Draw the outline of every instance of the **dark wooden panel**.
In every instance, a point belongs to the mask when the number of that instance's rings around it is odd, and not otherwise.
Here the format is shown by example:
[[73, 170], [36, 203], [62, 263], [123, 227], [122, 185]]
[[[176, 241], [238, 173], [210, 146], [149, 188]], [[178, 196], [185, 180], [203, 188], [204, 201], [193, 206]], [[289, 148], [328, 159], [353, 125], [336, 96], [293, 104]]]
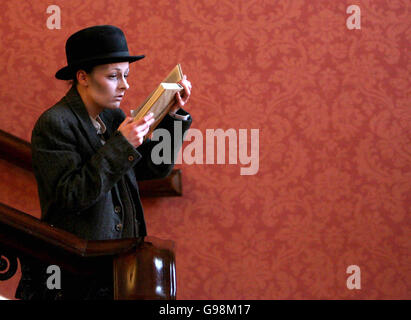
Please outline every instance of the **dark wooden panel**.
[[182, 190], [181, 169], [174, 169], [166, 178], [158, 180], [138, 181], [139, 186], [140, 194], [143, 197], [161, 197], [182, 196]]
[[128, 252], [117, 256], [114, 260], [114, 280], [115, 284], [114, 291], [114, 298], [120, 300], [161, 299], [172, 300], [176, 300], [176, 273], [174, 247], [173, 241], [167, 241], [149, 237], [139, 246], [137, 250]]

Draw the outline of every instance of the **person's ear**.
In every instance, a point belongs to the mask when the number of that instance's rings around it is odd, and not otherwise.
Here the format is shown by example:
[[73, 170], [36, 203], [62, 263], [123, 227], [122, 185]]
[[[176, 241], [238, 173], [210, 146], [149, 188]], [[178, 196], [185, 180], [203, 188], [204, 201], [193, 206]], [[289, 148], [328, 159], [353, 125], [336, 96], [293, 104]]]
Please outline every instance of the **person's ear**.
[[88, 78], [87, 73], [83, 70], [79, 70], [76, 72], [76, 76], [78, 84], [82, 85], [86, 87], [87, 87], [89, 83], [88, 82]]

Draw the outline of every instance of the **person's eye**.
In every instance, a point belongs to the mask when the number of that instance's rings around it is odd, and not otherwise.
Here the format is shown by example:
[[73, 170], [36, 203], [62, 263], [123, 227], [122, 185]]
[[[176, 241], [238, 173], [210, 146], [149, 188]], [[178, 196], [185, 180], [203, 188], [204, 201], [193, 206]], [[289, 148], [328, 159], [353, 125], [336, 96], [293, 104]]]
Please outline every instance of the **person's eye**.
[[124, 76], [125, 78], [129, 78], [127, 77], [130, 75], [126, 74]]
[[115, 74], [111, 74], [107, 76], [109, 77], [107, 78], [114, 79], [118, 76]]

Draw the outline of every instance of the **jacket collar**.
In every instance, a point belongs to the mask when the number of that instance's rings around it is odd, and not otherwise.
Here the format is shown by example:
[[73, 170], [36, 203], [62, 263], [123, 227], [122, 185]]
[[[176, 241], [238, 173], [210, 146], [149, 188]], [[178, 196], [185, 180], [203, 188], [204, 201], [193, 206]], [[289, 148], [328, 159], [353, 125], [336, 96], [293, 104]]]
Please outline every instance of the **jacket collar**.
[[106, 131], [106, 127], [104, 123], [101, 119], [99, 115], [98, 115], [96, 119], [93, 119], [90, 115], [90, 118], [92, 122], [93, 125], [96, 129], [97, 134], [104, 134]]
[[[97, 134], [96, 129], [93, 124], [86, 108], [75, 86], [71, 86], [73, 87], [68, 91], [63, 99], [65, 100], [76, 116], [84, 130], [86, 136], [94, 150], [96, 151], [103, 146]], [[114, 130], [112, 121], [112, 117], [110, 117], [111, 110], [105, 109], [99, 115], [100, 119], [105, 123], [106, 127], [105, 137], [107, 138], [111, 136]], [[138, 189], [137, 183], [134, 175], [131, 170], [126, 173], [134, 187]]]
[[93, 124], [91, 120], [87, 110], [74, 84], [66, 94], [64, 98], [68, 105], [72, 110], [78, 119], [91, 145], [96, 151], [103, 146], [97, 134], [96, 129]]

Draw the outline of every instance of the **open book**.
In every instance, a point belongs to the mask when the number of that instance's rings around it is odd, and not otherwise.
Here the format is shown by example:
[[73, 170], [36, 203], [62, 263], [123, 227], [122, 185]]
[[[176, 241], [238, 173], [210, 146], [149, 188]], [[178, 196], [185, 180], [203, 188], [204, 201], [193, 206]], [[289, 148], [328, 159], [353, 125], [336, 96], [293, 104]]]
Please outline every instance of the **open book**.
[[180, 63], [178, 64], [150, 95], [146, 99], [140, 106], [131, 112], [131, 114], [134, 118], [134, 120], [138, 120], [142, 118], [150, 112], [153, 112], [155, 121], [150, 127], [150, 131], [148, 133], [145, 137], [149, 136], [176, 102], [175, 94], [183, 90], [183, 88], [178, 82], [182, 80], [183, 76]]

